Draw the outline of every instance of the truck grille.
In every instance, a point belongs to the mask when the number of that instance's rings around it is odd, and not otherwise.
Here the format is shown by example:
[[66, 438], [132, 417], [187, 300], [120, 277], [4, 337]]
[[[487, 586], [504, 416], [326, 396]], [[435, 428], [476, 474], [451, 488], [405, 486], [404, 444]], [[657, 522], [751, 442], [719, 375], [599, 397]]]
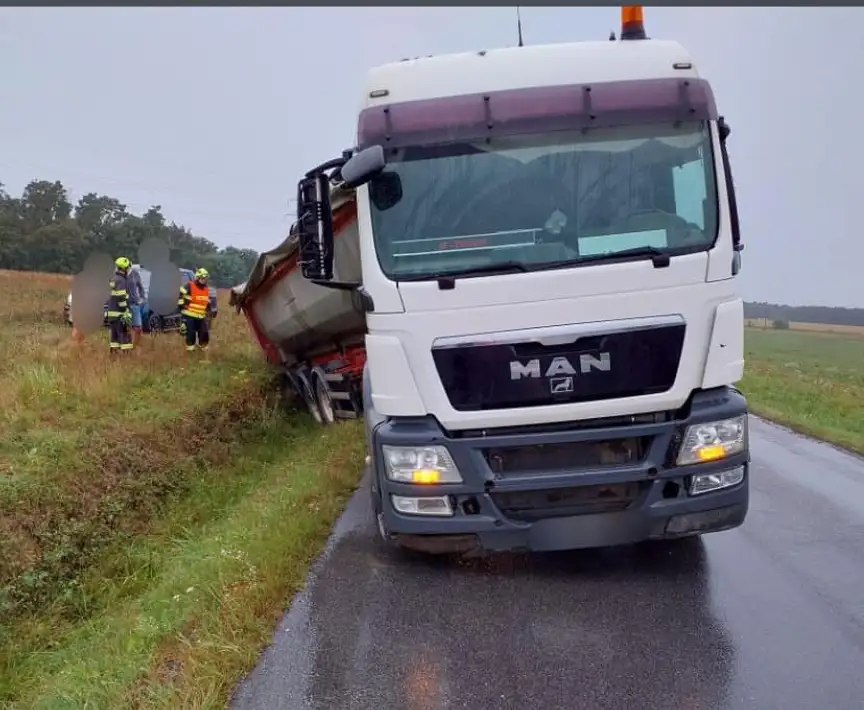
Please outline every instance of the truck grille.
[[639, 496], [643, 484], [638, 481], [619, 484], [587, 486], [528, 491], [491, 492], [491, 498], [505, 516], [511, 519], [526, 522], [547, 518], [617, 512], [627, 509]]
[[432, 347], [432, 357], [451, 406], [458, 411], [488, 410], [602, 400], [660, 393], [669, 390], [675, 382], [687, 327], [681, 323], [582, 337], [569, 343], [545, 346], [537, 342], [478, 344]]
[[504, 476], [511, 474], [560, 471], [587, 468], [593, 469], [639, 463], [645, 458], [651, 443], [652, 437], [631, 437], [597, 441], [552, 443], [513, 447], [486, 448], [483, 453], [489, 467], [496, 474]]

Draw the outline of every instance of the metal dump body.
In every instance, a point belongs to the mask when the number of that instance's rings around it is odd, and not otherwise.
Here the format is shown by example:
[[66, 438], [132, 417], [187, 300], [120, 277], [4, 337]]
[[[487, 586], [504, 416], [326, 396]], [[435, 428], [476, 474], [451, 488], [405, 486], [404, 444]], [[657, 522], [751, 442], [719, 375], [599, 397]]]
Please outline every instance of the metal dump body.
[[[246, 282], [233, 288], [230, 302], [245, 314], [269, 360], [278, 364], [290, 364], [319, 352], [362, 339], [366, 327], [364, 314], [352, 292], [326, 288], [314, 284], [302, 277], [298, 261], [298, 240], [293, 232], [277, 247], [261, 255]], [[332, 196], [333, 220], [335, 237], [335, 279], [342, 281], [361, 281], [359, 238], [354, 192], [335, 189]]]

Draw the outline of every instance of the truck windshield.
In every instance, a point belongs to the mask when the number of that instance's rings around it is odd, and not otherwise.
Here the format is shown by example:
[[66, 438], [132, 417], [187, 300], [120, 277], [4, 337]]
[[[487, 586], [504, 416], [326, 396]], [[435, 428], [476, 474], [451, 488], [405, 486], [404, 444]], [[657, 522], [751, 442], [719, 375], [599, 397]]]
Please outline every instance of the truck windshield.
[[617, 253], [650, 248], [672, 255], [710, 249], [716, 239], [718, 222], [713, 153], [707, 123], [696, 121], [690, 123], [593, 129], [582, 132], [492, 138], [487, 142], [390, 150], [386, 171], [370, 183], [371, 217], [377, 253], [383, 272], [393, 279], [420, 279], [476, 269], [491, 273], [497, 264], [510, 270], [538, 270], [614, 258]]

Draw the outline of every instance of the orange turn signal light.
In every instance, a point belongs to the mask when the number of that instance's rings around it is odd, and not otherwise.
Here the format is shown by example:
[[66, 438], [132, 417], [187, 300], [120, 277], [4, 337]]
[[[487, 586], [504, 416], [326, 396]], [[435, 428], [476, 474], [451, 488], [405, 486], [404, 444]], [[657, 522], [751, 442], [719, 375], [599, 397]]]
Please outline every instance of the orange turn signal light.
[[412, 483], [419, 484], [436, 484], [440, 482], [440, 472], [433, 469], [419, 469], [412, 472]]
[[715, 445], [711, 446], [706, 446], [699, 449], [697, 454], [700, 461], [705, 462], [719, 460], [725, 457], [725, 448], [721, 445]]

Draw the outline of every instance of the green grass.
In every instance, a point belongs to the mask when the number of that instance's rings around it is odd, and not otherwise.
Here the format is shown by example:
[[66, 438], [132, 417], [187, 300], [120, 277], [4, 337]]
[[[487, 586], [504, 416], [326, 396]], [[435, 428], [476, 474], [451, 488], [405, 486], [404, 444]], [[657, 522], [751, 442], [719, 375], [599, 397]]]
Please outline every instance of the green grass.
[[741, 384], [752, 412], [864, 455], [864, 339], [850, 335], [812, 332], [746, 329], [745, 334], [745, 375]]
[[222, 707], [233, 687], [269, 639], [275, 619], [300, 584], [346, 498], [358, 481], [364, 447], [361, 427], [357, 421], [321, 430], [302, 417], [279, 410], [273, 399], [272, 377], [242, 318], [223, 306], [209, 354], [186, 354], [178, 335], [145, 338], [129, 359], [109, 361], [104, 331], [76, 344], [59, 318], [69, 278], [0, 271], [0, 290], [9, 295], [0, 308], [0, 708], [133, 708]]
[[[0, 697], [17, 699], [12, 708], [129, 708], [223, 707], [237, 679], [254, 664], [258, 652], [269, 640], [274, 622], [293, 592], [302, 585], [308, 565], [326, 538], [332, 521], [355, 486], [364, 449], [358, 423], [351, 423], [321, 432], [305, 419], [272, 421], [264, 438], [246, 450], [243, 461], [218, 470], [219, 485], [213, 485], [217, 471], [201, 471], [185, 500], [177, 504], [149, 534], [110, 551], [82, 582], [81, 593], [93, 607], [87, 623], [69, 624], [49, 615], [20, 624], [19, 649], [10, 659]], [[35, 642], [48, 647], [33, 656], [24, 651]]]

